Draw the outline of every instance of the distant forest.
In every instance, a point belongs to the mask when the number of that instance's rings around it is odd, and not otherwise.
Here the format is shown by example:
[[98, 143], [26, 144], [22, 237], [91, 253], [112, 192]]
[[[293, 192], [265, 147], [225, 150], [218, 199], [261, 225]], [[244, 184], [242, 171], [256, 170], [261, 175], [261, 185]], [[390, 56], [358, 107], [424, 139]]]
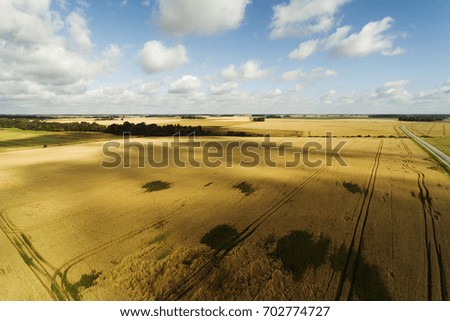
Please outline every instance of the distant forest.
[[379, 115], [369, 115], [369, 118], [396, 118], [400, 121], [421, 121], [425, 122], [442, 121], [450, 117], [450, 115], [438, 114], [421, 115], [419, 114], [414, 115], [414, 114], [407, 115], [387, 114], [381, 114]]
[[122, 124], [113, 124], [108, 126], [103, 132], [119, 135], [123, 135], [124, 132], [130, 133], [137, 136], [170, 136], [178, 134], [181, 136], [187, 136], [193, 134], [197, 136], [203, 136], [212, 135], [212, 132], [208, 130], [203, 130], [202, 126], [192, 126], [170, 125], [165, 125], [159, 126], [155, 124], [145, 124], [144, 122], [137, 124], [131, 123], [126, 121]]
[[38, 119], [16, 118], [0, 118], [0, 128], [18, 128], [24, 130], [42, 131], [59, 132], [65, 131], [88, 132], [102, 132], [106, 130], [105, 126], [95, 123], [79, 122], [63, 123], [42, 121]]

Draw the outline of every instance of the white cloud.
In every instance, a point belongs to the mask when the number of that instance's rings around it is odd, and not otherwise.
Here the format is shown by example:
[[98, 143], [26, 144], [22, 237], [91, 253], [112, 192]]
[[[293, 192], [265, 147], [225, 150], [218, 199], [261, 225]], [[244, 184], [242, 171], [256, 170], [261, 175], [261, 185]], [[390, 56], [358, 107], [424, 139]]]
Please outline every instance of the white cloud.
[[319, 40], [309, 40], [300, 44], [298, 48], [293, 51], [289, 54], [289, 58], [294, 59], [301, 60], [306, 58], [311, 55], [318, 50], [319, 44]]
[[344, 26], [336, 29], [336, 32], [325, 38], [321, 39], [312, 39], [304, 42], [299, 45], [299, 47], [290, 53], [289, 56], [292, 59], [301, 60], [306, 58], [318, 51], [323, 50], [327, 50], [336, 46], [340, 44], [345, 37], [346, 37], [352, 28], [348, 26]]
[[404, 53], [404, 48], [394, 46], [397, 35], [385, 33], [392, 28], [392, 24], [394, 20], [390, 17], [386, 17], [380, 21], [370, 22], [364, 26], [360, 32], [348, 35], [352, 27], [348, 26], [337, 28], [335, 33], [325, 38], [308, 40], [300, 44], [298, 48], [291, 52], [288, 56], [292, 59], [302, 60], [308, 57], [318, 51], [331, 50], [333, 54], [342, 57], [363, 57], [371, 54], [378, 53], [382, 55], [398, 55]]
[[304, 71], [303, 69], [298, 69], [285, 72], [281, 75], [281, 80], [288, 81], [296, 81], [301, 80], [308, 84], [333, 76], [337, 76], [337, 72], [331, 69], [319, 67], [308, 71]]
[[188, 93], [196, 91], [201, 88], [202, 84], [202, 81], [195, 76], [188, 75], [184, 75], [183, 77], [177, 80], [170, 84], [169, 93]]
[[403, 53], [405, 50], [399, 47], [394, 47], [395, 36], [391, 34], [384, 34], [387, 30], [391, 29], [394, 20], [390, 17], [387, 17], [379, 21], [371, 22], [365, 25], [360, 32], [351, 35], [340, 42], [335, 48], [334, 52], [339, 56], [352, 57], [363, 57], [375, 53], [380, 53], [383, 55], [397, 55]]
[[138, 91], [139, 94], [149, 95], [158, 92], [161, 86], [161, 83], [156, 81], [152, 81], [141, 85]]
[[86, 52], [91, 50], [93, 46], [91, 39], [91, 33], [87, 25], [86, 19], [81, 13], [77, 12], [72, 12], [66, 19], [69, 29], [69, 33], [73, 41], [78, 45], [81, 50]]
[[151, 2], [151, 0], [142, 0], [141, 3], [141, 5], [146, 6], [150, 6]]
[[239, 85], [238, 84], [237, 82], [226, 82], [219, 85], [211, 85], [209, 89], [209, 92], [214, 95], [220, 95], [232, 92], [232, 91], [237, 89]]
[[178, 45], [174, 47], [165, 47], [161, 42], [157, 41], [150, 41], [145, 43], [144, 47], [140, 50], [138, 54], [141, 65], [146, 72], [151, 73], [176, 69], [189, 61], [185, 47], [181, 45]]
[[396, 101], [401, 101], [405, 102], [410, 100], [413, 96], [409, 93], [405, 87], [409, 82], [405, 80], [401, 80], [399, 81], [391, 81], [387, 82], [381, 87], [377, 89], [376, 94], [376, 98], [388, 99]]
[[351, 0], [290, 0], [289, 4], [279, 4], [273, 7], [274, 13], [270, 27], [272, 28], [270, 35], [271, 39], [278, 39], [291, 36], [308, 36], [317, 33], [329, 31], [335, 24], [335, 15], [342, 6]]
[[244, 79], [257, 79], [261, 78], [266, 77], [270, 74], [268, 70], [266, 70], [260, 69], [259, 63], [258, 62], [253, 60], [249, 60], [243, 64], [241, 68], [242, 72], [242, 75]]
[[398, 81], [391, 81], [387, 82], [382, 86], [385, 88], [397, 88], [406, 86], [409, 82], [406, 80], [400, 80]]
[[[91, 51], [93, 45], [90, 39], [90, 31], [83, 15], [77, 10], [68, 14], [65, 25], [58, 12], [51, 11], [49, 1], [20, 0], [16, 1], [0, 1], [0, 81], [5, 89], [14, 86], [21, 89], [22, 95], [28, 94], [34, 99], [41, 97], [50, 97], [55, 94], [81, 93], [87, 90], [91, 83], [101, 74], [113, 70], [120, 56], [120, 49], [113, 44], [99, 56], [93, 55]], [[11, 94], [13, 98], [19, 98], [23, 96]], [[69, 33], [69, 37], [64, 36]]]
[[233, 80], [238, 78], [239, 77], [239, 73], [236, 68], [235, 65], [232, 64], [222, 70], [221, 73], [222, 77], [226, 80]]
[[21, 1], [0, 1], [0, 37], [8, 41], [12, 41], [23, 44], [27, 43], [30, 44], [46, 44], [55, 40], [55, 33], [63, 28], [63, 23], [60, 17], [51, 13], [49, 6], [49, 1], [41, 0], [42, 1], [23, 0]]
[[267, 93], [267, 96], [273, 97], [282, 95], [282, 93], [283, 93], [281, 89], [277, 88], [277, 89], [272, 90]]
[[239, 27], [245, 15], [245, 9], [251, 0], [188, 0], [158, 0], [159, 7], [160, 21], [162, 29], [166, 32], [177, 35], [195, 34], [204, 35], [211, 35], [226, 30], [235, 29]]
[[253, 80], [262, 78], [270, 76], [270, 71], [266, 69], [261, 69], [259, 61], [252, 60], [248, 60], [240, 66], [238, 70], [234, 64], [228, 66], [221, 71], [221, 74], [224, 79], [229, 81], [238, 79]]

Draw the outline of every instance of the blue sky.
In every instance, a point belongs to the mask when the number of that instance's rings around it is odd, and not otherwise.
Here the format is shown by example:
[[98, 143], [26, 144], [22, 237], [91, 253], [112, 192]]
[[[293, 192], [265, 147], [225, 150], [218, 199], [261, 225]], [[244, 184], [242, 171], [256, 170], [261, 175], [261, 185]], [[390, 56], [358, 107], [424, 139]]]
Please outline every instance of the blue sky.
[[450, 28], [450, 2], [446, 0], [423, 1], [413, 0], [287, 0], [283, 1], [255, 0], [109, 0], [105, 1], [67, 0], [2, 0], [0, 4], [0, 113], [158, 113], [320, 113], [448, 113], [450, 104], [450, 43], [448, 35]]

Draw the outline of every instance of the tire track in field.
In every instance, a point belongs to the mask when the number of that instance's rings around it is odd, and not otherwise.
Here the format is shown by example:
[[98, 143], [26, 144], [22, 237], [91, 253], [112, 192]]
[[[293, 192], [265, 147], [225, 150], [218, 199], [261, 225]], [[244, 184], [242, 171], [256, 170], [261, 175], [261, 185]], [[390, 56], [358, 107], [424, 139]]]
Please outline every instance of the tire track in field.
[[419, 134], [418, 136], [426, 136], [424, 132], [420, 131], [412, 126], [408, 127], [413, 131]]
[[426, 133], [428, 135], [428, 137], [436, 125], [436, 123], [434, 123]]
[[353, 290], [355, 278], [355, 274], [361, 254], [362, 241], [369, 213], [372, 198], [374, 193], [377, 175], [384, 142], [381, 140], [376, 153], [370, 173], [369, 180], [365, 189], [363, 199], [358, 211], [356, 223], [354, 227], [351, 241], [345, 261], [345, 263], [339, 279], [338, 287], [335, 296], [335, 301], [342, 300], [347, 300], [351, 297]]
[[146, 224], [108, 241], [76, 256], [67, 261], [62, 265], [54, 271], [52, 278], [55, 282], [58, 282], [58, 277], [60, 287], [67, 290], [71, 285], [67, 275], [69, 271], [72, 267], [88, 258], [97, 254], [117, 244], [121, 243], [138, 235], [152, 228], [156, 228], [160, 223], [169, 219], [177, 215], [186, 211], [186, 208], [193, 207], [199, 202], [205, 201], [210, 197], [206, 197], [198, 201], [182, 208], [167, 215], [163, 216], [151, 221], [150, 223]]
[[34, 225], [29, 227], [23, 228], [14, 227], [14, 231], [21, 233], [26, 232], [28, 232], [47, 227], [67, 220], [74, 217], [80, 217], [80, 214], [87, 213], [93, 209], [91, 208], [88, 209], [80, 211], [64, 216], [58, 218], [45, 221], [39, 224]]
[[18, 232], [16, 228], [8, 221], [4, 215], [4, 212], [9, 209], [3, 209], [0, 213], [0, 228], [4, 233], [13, 246], [22, 258], [24, 262], [42, 285], [46, 291], [53, 299], [60, 300], [70, 300], [71, 298], [69, 294], [64, 291], [52, 277], [52, 273], [55, 268], [47, 261], [41, 255], [34, 247], [30, 240], [24, 233]]
[[[427, 300], [449, 300], [446, 278], [446, 266], [443, 262], [441, 240], [442, 242], [442, 237], [438, 237], [438, 234], [443, 235], [437, 231], [440, 227], [440, 222], [435, 216], [436, 211], [434, 210], [429, 190], [424, 182], [426, 177], [424, 173], [406, 164], [409, 169], [417, 174], [417, 186], [419, 190], [419, 198], [421, 202], [423, 216], [425, 240], [424, 246], [426, 250], [427, 258], [427, 270], [426, 274], [427, 296]], [[408, 158], [412, 158], [412, 153], [403, 140], [400, 140], [407, 153]]]

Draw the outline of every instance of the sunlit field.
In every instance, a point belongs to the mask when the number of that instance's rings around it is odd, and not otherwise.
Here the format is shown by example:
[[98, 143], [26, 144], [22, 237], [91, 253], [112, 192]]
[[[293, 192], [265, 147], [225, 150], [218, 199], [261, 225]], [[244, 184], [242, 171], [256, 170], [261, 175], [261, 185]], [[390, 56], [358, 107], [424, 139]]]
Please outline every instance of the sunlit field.
[[[113, 140], [121, 144], [120, 136], [84, 136], [70, 140], [70, 145], [60, 146], [47, 140], [52, 135], [70, 135], [61, 133], [30, 132], [5, 129], [0, 131], [0, 245], [2, 249], [0, 300], [430, 300], [448, 300], [450, 287], [449, 255], [450, 207], [450, 181], [446, 172], [400, 130], [401, 122], [389, 120], [351, 119], [339, 120], [269, 119], [262, 123], [251, 122], [248, 117], [218, 118], [211, 119], [156, 119], [160, 123], [198, 124], [224, 132], [237, 130], [257, 134], [272, 133], [274, 143], [292, 142], [293, 148], [284, 155], [274, 155], [275, 167], [261, 162], [252, 167], [240, 166], [248, 157], [234, 149], [232, 163], [211, 167], [206, 166], [179, 168], [171, 162], [166, 168], [138, 167], [143, 156], [136, 148], [131, 150], [129, 167], [103, 168], [102, 162], [109, 159], [102, 152], [103, 143]], [[346, 142], [340, 153], [347, 166], [334, 161], [327, 167], [325, 148], [311, 150], [310, 159], [322, 161], [316, 166], [307, 166], [303, 161], [294, 167], [285, 167], [285, 160], [312, 142], [326, 146], [326, 132], [333, 132], [333, 147], [342, 141]], [[222, 147], [231, 142], [264, 142], [262, 136], [244, 137], [209, 136], [196, 138], [199, 143], [216, 142]], [[163, 156], [159, 147], [174, 140], [170, 137], [134, 137], [132, 142], [154, 143], [157, 159]], [[256, 148], [252, 151], [263, 159], [264, 149]], [[414, 124], [408, 128], [423, 131], [425, 127]], [[430, 136], [442, 124], [428, 130]], [[448, 145], [448, 135], [440, 138]], [[196, 159], [202, 159], [201, 153], [195, 153]], [[154, 123], [155, 119], [147, 118], [145, 122]]]

